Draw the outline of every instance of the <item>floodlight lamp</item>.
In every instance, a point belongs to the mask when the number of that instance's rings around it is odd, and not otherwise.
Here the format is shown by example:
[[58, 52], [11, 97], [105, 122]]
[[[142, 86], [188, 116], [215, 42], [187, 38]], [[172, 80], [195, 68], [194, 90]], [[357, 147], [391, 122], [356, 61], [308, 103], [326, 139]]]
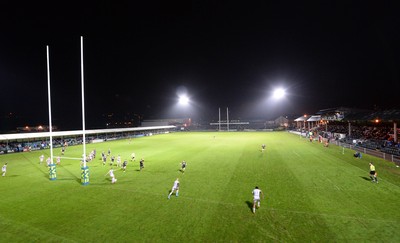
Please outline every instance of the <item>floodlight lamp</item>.
[[273, 94], [273, 96], [275, 99], [279, 99], [284, 97], [285, 95], [285, 90], [281, 88], [279, 88], [275, 90]]
[[183, 105], [187, 105], [189, 102], [189, 98], [186, 96], [180, 96], [179, 99], [179, 103]]

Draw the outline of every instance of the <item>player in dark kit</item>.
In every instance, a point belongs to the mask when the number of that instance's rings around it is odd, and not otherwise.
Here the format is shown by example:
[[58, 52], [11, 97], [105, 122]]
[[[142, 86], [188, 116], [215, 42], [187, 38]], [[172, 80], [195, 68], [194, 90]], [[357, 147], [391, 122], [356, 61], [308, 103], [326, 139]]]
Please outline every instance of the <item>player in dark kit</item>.
[[107, 158], [104, 154], [103, 158], [102, 156], [103, 166], [107, 165], [106, 164]]
[[112, 155], [110, 159], [111, 159], [110, 164], [110, 166], [113, 166], [115, 160], [115, 156]]
[[142, 158], [139, 163], [140, 163], [140, 172], [144, 167], [144, 159]]
[[184, 173], [185, 171], [186, 165], [187, 165], [186, 161], [183, 160], [181, 163], [181, 172]]
[[122, 168], [124, 173], [126, 170], [127, 162], [128, 164], [127, 160], [123, 160], [125, 161], [122, 163]]

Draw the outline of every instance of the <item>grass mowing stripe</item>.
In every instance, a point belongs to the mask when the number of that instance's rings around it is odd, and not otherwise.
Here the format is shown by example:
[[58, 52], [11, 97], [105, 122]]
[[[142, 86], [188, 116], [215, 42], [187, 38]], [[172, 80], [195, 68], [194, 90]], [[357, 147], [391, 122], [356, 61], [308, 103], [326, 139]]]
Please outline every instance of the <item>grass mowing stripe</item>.
[[394, 220], [378, 219], [369, 217], [369, 218], [354, 217], [345, 215], [330, 214], [318, 213], [301, 211], [291, 210], [275, 208], [267, 208], [268, 210], [273, 211], [279, 211], [288, 213], [299, 214], [303, 214], [320, 216], [327, 217], [344, 218], [348, 219], [357, 220], [357, 221], [361, 219], [361, 220], [366, 221], [374, 221], [388, 223], [395, 223], [399, 222], [398, 220]]
[[[319, 216], [330, 217], [346, 218], [355, 220], [374, 221], [390, 223], [395, 223], [399, 221], [393, 220], [385, 220], [373, 218], [365, 218], [355, 217], [344, 215], [327, 214], [302, 211], [291, 210], [285, 209], [273, 208], [266, 206], [262, 206], [262, 210], [276, 211], [287, 212], [285, 213], [303, 214]], [[243, 203], [229, 203], [221, 201], [217, 201], [206, 199], [183, 196], [181, 195], [175, 199], [180, 200], [187, 200], [199, 202], [209, 204], [214, 204], [223, 205], [240, 208], [244, 207]], [[129, 190], [121, 188], [116, 188], [108, 187], [107, 190], [118, 190], [131, 192], [136, 193], [140, 193], [144, 195], [149, 195], [156, 196], [160, 198], [160, 200], [165, 199], [166, 202], [170, 201], [173, 202], [170, 198], [169, 201], [165, 195], [166, 194], [155, 193], [151, 193], [147, 191]], [[268, 204], [264, 202], [263, 205]], [[176, 198], [173, 195], [172, 198]]]
[[52, 233], [46, 230], [41, 229], [25, 223], [13, 220], [9, 218], [5, 218], [0, 215], [0, 227], [3, 229], [0, 233], [0, 238], [2, 242], [15, 242], [15, 236], [11, 232], [20, 232], [22, 228], [24, 234], [32, 238], [30, 239], [39, 238], [45, 238], [49, 242], [76, 242], [73, 240], [65, 237], [65, 236]]

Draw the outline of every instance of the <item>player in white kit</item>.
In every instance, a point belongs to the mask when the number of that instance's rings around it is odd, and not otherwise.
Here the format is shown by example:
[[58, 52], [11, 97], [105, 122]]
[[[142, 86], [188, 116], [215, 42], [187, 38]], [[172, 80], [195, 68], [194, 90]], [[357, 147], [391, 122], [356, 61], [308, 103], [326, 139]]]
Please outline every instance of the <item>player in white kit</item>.
[[7, 163], [5, 163], [2, 167], [2, 176], [4, 177], [6, 175]]
[[114, 184], [117, 180], [115, 177], [113, 168], [111, 168], [107, 173], [106, 175], [110, 175], [111, 179], [111, 183]]
[[170, 199], [170, 196], [175, 192], [176, 192], [175, 194], [177, 198], [179, 195], [179, 178], [177, 178], [174, 182], [173, 186], [168, 196], [168, 199]]
[[253, 198], [253, 213], [255, 213], [256, 207], [256, 205], [258, 209], [260, 206], [261, 195], [264, 199], [264, 197], [263, 193], [258, 187], [257, 185], [253, 191], [252, 190]]
[[118, 155], [116, 163], [117, 167], [120, 167], [121, 165], [121, 157], [122, 156]]

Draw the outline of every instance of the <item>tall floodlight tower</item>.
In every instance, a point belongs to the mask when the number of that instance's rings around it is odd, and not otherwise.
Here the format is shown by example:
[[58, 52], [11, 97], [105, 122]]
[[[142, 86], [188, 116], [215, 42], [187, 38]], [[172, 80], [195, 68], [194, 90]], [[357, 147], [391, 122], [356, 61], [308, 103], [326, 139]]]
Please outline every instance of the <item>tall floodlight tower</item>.
[[47, 64], [47, 71], [48, 91], [48, 101], [49, 119], [49, 123], [50, 143], [50, 157], [51, 161], [49, 165], [49, 179], [52, 180], [56, 180], [56, 165], [54, 164], [53, 157], [53, 150], [52, 131], [52, 125], [51, 106], [51, 100], [50, 83], [50, 79], [49, 60], [49, 47], [47, 44], [46, 48]]
[[88, 185], [89, 183], [89, 169], [86, 163], [86, 147], [85, 126], [85, 115], [84, 94], [84, 79], [83, 58], [83, 36], [81, 36], [81, 86], [82, 106], [82, 124], [83, 144], [82, 164], [81, 171], [81, 181], [82, 185]]

